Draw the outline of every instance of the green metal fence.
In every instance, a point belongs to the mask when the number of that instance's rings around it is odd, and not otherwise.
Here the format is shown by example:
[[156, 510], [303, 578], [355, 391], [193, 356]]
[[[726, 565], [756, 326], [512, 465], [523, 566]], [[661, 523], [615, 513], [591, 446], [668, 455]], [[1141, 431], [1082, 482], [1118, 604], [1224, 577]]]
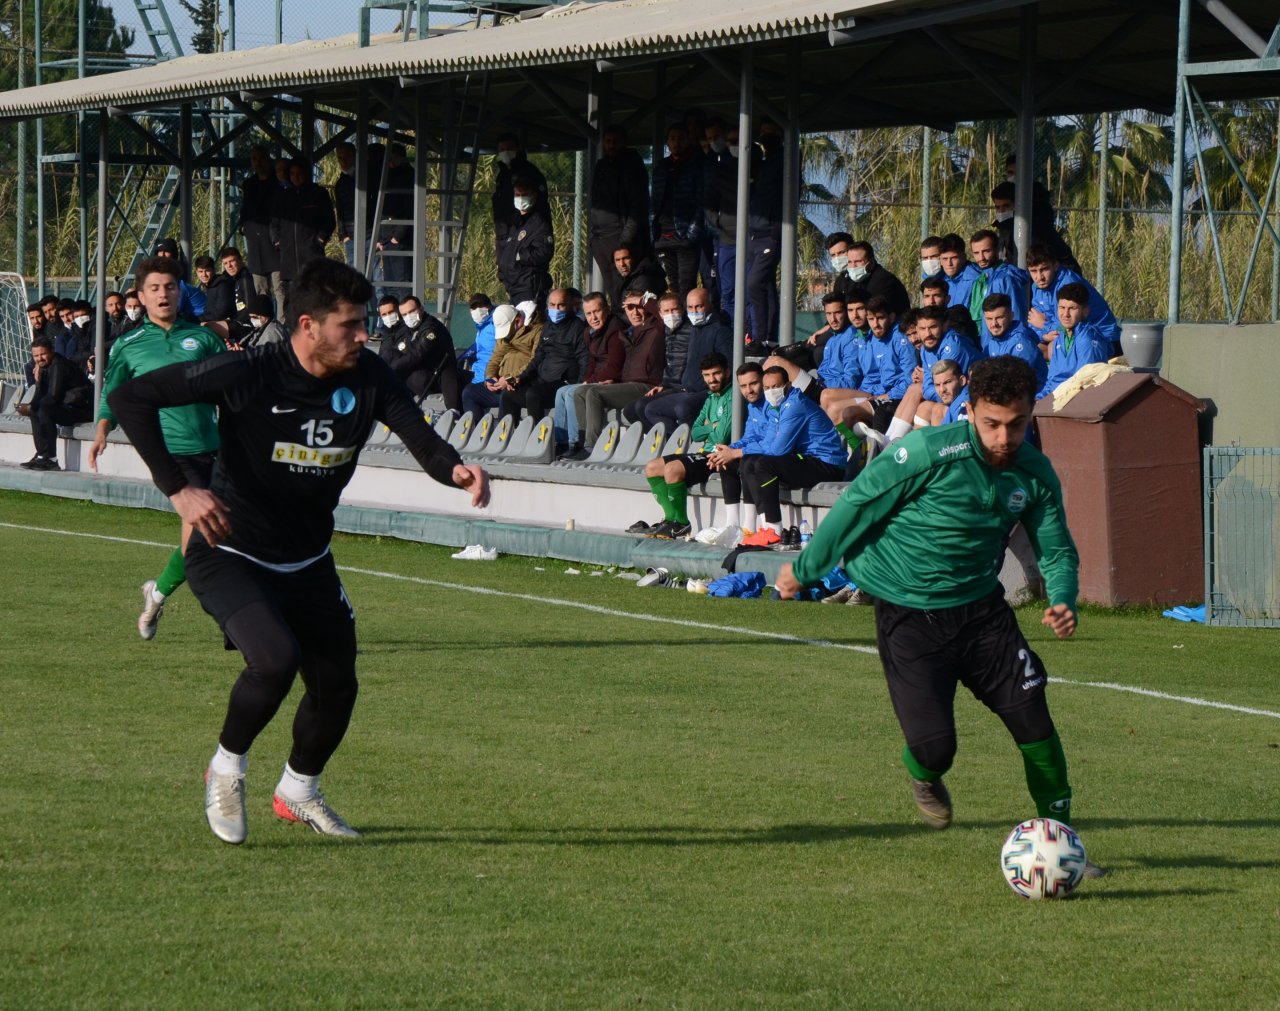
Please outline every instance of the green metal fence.
[[1204, 487], [1206, 587], [1206, 623], [1211, 626], [1280, 627], [1280, 448], [1209, 447], [1204, 450]]

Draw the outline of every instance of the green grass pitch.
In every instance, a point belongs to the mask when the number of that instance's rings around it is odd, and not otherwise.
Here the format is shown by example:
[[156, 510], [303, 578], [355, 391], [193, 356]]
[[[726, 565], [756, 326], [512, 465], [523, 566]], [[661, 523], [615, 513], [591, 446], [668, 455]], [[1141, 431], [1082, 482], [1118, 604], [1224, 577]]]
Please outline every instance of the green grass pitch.
[[[175, 594], [153, 643], [135, 633], [140, 582], [159, 573], [168, 549], [178, 530], [173, 516], [0, 493], [0, 745], [0, 1007], [636, 1008], [1276, 1007], [1280, 990], [1280, 705], [1275, 632], [1187, 627], [1151, 612], [1086, 612], [1076, 640], [1054, 642], [1030, 607], [1019, 616], [1055, 680], [1049, 696], [1071, 763], [1077, 826], [1092, 858], [1112, 871], [1065, 902], [1027, 903], [1010, 892], [997, 868], [1000, 845], [1010, 826], [1032, 813], [1017, 752], [997, 720], [964, 694], [957, 701], [961, 753], [949, 778], [957, 824], [938, 834], [919, 823], [898, 756], [902, 744], [874, 654], [871, 609], [703, 598], [565, 570], [556, 560], [451, 561], [445, 548], [339, 536], [333, 549], [343, 572], [359, 620], [361, 694], [350, 732], [323, 780], [329, 799], [366, 838], [346, 845], [273, 820], [269, 800], [285, 757], [295, 693], [249, 755], [249, 841], [240, 848], [218, 844], [204, 825], [201, 780], [239, 664], [186, 588]], [[1103, 682], [1240, 707], [1230, 710], [1095, 686]]]

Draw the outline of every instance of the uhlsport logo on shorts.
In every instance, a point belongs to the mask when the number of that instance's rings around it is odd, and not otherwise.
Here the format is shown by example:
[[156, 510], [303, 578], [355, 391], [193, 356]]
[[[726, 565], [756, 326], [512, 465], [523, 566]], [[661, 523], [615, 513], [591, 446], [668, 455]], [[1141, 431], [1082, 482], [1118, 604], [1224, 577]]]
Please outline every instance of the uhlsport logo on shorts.
[[356, 402], [355, 394], [348, 387], [338, 387], [331, 396], [331, 407], [338, 415], [345, 415], [351, 413], [354, 409]]
[[192, 337], [187, 337], [182, 340], [181, 345], [182, 348], [187, 351], [193, 351], [197, 349], [198, 343], [196, 339]]
[[907, 449], [903, 447], [899, 447], [894, 454], [895, 461], [899, 464], [904, 464], [908, 458], [908, 453]]

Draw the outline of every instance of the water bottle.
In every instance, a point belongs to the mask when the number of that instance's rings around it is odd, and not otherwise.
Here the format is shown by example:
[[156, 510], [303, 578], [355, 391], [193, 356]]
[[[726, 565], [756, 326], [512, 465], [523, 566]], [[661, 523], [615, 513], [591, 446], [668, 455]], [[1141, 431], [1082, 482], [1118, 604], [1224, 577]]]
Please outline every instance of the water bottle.
[[799, 526], [800, 544], [802, 548], [808, 545], [812, 537], [812, 531], [809, 523], [807, 519], [802, 519]]

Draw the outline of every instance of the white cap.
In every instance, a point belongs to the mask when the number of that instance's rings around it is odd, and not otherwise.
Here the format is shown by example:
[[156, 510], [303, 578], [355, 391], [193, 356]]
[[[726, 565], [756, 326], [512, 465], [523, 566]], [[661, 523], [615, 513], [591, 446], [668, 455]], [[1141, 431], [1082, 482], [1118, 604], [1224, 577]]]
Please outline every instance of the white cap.
[[526, 324], [530, 322], [537, 308], [536, 303], [532, 300], [527, 300], [516, 304], [515, 310], [523, 316]]
[[512, 325], [516, 317], [516, 309], [509, 304], [500, 304], [493, 310], [492, 317], [494, 328], [495, 340], [506, 340], [510, 335]]

